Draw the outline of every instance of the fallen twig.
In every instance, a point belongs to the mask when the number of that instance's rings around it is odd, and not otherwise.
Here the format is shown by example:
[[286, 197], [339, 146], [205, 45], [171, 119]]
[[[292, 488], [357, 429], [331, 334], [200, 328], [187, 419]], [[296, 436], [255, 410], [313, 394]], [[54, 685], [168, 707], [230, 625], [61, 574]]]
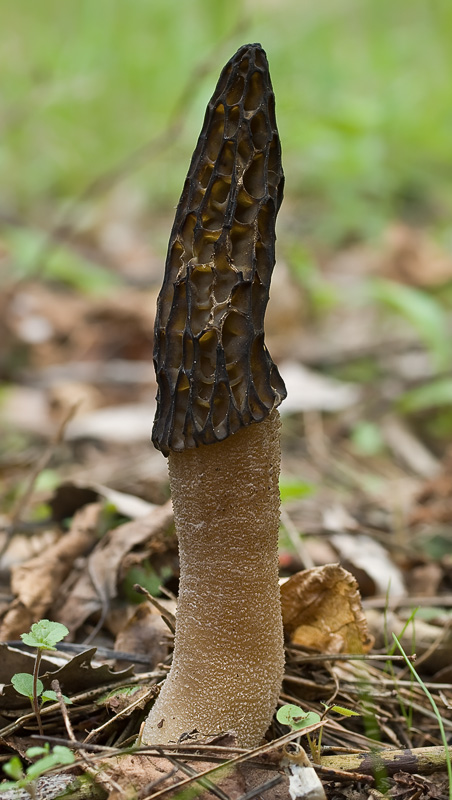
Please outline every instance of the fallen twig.
[[[407, 772], [411, 774], [417, 773], [426, 775], [446, 769], [446, 749], [441, 746], [410, 749], [396, 750], [388, 750], [371, 753], [328, 756], [321, 757], [320, 765], [325, 776], [325, 769], [335, 771], [345, 771], [352, 773], [374, 774], [376, 770], [384, 770], [389, 777], [400, 771]], [[448, 751], [452, 757], [452, 746]]]

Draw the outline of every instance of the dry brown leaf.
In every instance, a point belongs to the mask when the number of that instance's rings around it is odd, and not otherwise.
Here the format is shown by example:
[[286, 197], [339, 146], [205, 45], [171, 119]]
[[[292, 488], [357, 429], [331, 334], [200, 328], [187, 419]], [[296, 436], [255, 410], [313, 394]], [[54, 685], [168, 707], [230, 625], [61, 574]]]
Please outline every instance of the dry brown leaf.
[[[118, 794], [113, 793], [109, 795], [109, 800], [124, 800], [124, 795], [119, 793], [119, 786], [127, 792], [132, 786], [137, 790], [148, 788], [147, 794], [151, 794], [151, 785], [157, 783], [154, 791], [159, 791], [183, 781], [187, 781], [184, 787], [178, 790], [178, 794], [184, 789], [189, 792], [194, 791], [199, 800], [209, 800], [214, 796], [212, 792], [207, 790], [203, 791], [199, 782], [190, 780], [190, 776], [203, 773], [208, 770], [219, 768], [219, 762], [209, 762], [207, 751], [205, 761], [185, 760], [183, 754], [173, 751], [165, 757], [160, 757], [137, 755], [127, 755], [115, 758], [104, 764], [105, 774], [118, 785]], [[226, 766], [221, 772], [216, 771], [208, 775], [204, 780], [208, 780], [231, 800], [237, 800], [251, 790], [255, 791], [258, 797], [257, 789], [276, 777], [282, 780], [263, 795], [270, 800], [285, 800], [289, 795], [289, 779], [285, 776], [281, 776], [278, 763], [267, 769], [248, 763]], [[222, 738], [234, 745], [236, 741], [231, 734], [225, 734]], [[225, 759], [230, 758], [230, 751], [226, 748]], [[218, 747], [214, 754], [218, 755]], [[169, 793], [168, 797], [176, 796]]]
[[[12, 676], [18, 672], [27, 672], [32, 673], [35, 661], [35, 654], [23, 651], [13, 646], [8, 646], [5, 642], [0, 642], [0, 684], [9, 684]], [[49, 658], [48, 655], [41, 658], [41, 670], [47, 670], [56, 669], [56, 667]]]
[[66, 625], [73, 636], [86, 619], [92, 614], [101, 610], [117, 595], [119, 574], [122, 560], [128, 552], [138, 545], [143, 544], [169, 529], [173, 519], [172, 504], [168, 502], [164, 505], [156, 508], [147, 516], [120, 526], [106, 534], [95, 548], [78, 579], [55, 616], [56, 620]]
[[441, 472], [434, 477], [424, 483], [415, 498], [415, 504], [409, 519], [409, 525], [415, 525], [420, 524], [431, 525], [437, 523], [450, 523], [452, 519], [452, 478], [451, 474], [452, 460], [452, 452], [450, 449], [445, 456]]
[[366, 653], [371, 649], [372, 641], [368, 634], [366, 619], [361, 604], [361, 599], [355, 578], [338, 564], [331, 564], [297, 573], [281, 586], [281, 593], [283, 620], [285, 631], [292, 642], [323, 653]]
[[[154, 669], [158, 663], [164, 660], [168, 654], [168, 628], [159, 613], [153, 611], [148, 603], [142, 603], [136, 609], [124, 628], [118, 635], [115, 642], [115, 650], [136, 654], [143, 654], [149, 657], [149, 665], [141, 665], [141, 671]], [[131, 662], [121, 661], [117, 665], [123, 667]], [[137, 665], [136, 671], [140, 671], [140, 665]]]
[[12, 292], [5, 319], [7, 332], [13, 346], [21, 343], [29, 346], [30, 365], [42, 367], [49, 364], [66, 363], [76, 358], [81, 353], [89, 360], [96, 359], [105, 362], [113, 355], [117, 358], [149, 360], [149, 353], [152, 349], [153, 327], [153, 310], [155, 306], [155, 291], [122, 286], [107, 296], [89, 298], [37, 282], [21, 283], [20, 290]]
[[21, 634], [30, 629], [31, 626], [37, 619], [32, 611], [28, 608], [19, 600], [14, 600], [11, 604], [0, 626], [0, 641], [18, 640]]
[[[113, 670], [107, 663], [96, 666], [91, 663], [96, 654], [96, 648], [94, 647], [75, 656], [61, 667], [57, 667], [51, 664], [49, 669], [39, 675], [45, 690], [50, 689], [52, 681], [56, 679], [65, 693], [72, 695], [85, 691], [92, 690], [98, 687], [109, 684], [114, 681], [125, 681], [133, 674], [133, 668], [129, 667], [125, 670]], [[1, 703], [2, 708], [9, 709], [29, 708], [29, 702], [28, 698], [18, 693], [10, 683], [2, 688]]]
[[85, 554], [92, 548], [96, 540], [96, 533], [103, 503], [92, 503], [79, 510], [74, 517], [70, 531], [44, 553], [12, 569], [11, 586], [13, 592], [28, 608], [32, 609], [37, 620], [43, 617], [51, 606], [58, 595], [62, 583], [70, 572], [76, 559]]
[[[49, 551], [58, 542], [59, 534], [55, 529], [45, 527], [42, 531], [34, 530], [32, 537], [26, 531], [25, 533], [15, 532], [8, 544], [2, 559], [2, 567], [5, 571], [10, 570], [16, 565], [21, 564], [33, 558], [37, 557], [40, 553]], [[5, 546], [8, 536], [8, 528], [10, 524], [10, 518], [5, 515], [0, 517], [0, 546]]]
[[[138, 755], [127, 755], [114, 760], [105, 764], [105, 772], [120, 786], [127, 791], [132, 786], [138, 791], [146, 786], [150, 788], [153, 784], [158, 782], [158, 790], [170, 787], [188, 778], [190, 774], [203, 772], [211, 768], [218, 767], [217, 761], [213, 763], [206, 761], [184, 762], [183, 757], [175, 753], [173, 757], [176, 761], [174, 767], [169, 758], [161, 758]], [[247, 788], [245, 780], [239, 766], [233, 769], [229, 768], [229, 773], [220, 777], [215, 773], [210, 777], [210, 781], [225, 792], [231, 800], [236, 800], [246, 792]], [[199, 782], [193, 781], [189, 786], [196, 789], [196, 796], [200, 798], [212, 797], [211, 792], [199, 792], [201, 788]], [[118, 793], [119, 795], [111, 794], [109, 799], [116, 798], [123, 800], [123, 795]], [[174, 768], [175, 774], [171, 774]]]
[[12, 567], [11, 589], [16, 596], [5, 615], [0, 628], [0, 639], [4, 641], [18, 639], [21, 633], [29, 629], [32, 623], [46, 616], [60, 592], [61, 585], [73, 568], [75, 559], [86, 553], [93, 546], [98, 519], [103, 505], [97, 503], [88, 505], [80, 510], [75, 516], [70, 531], [54, 544], [39, 555], [30, 559], [24, 563]]
[[425, 232], [403, 224], [397, 224], [390, 227], [386, 235], [386, 251], [384, 255], [383, 268], [384, 274], [402, 282], [417, 286], [438, 286], [452, 279], [452, 260], [449, 254], [438, 246]]
[[109, 693], [105, 699], [101, 701], [105, 708], [114, 713], [115, 715], [120, 714], [124, 717], [130, 716], [137, 708], [144, 710], [149, 704], [151, 693], [158, 695], [158, 687], [140, 686], [135, 686], [129, 692], [124, 693], [123, 689], [116, 690], [114, 689]]

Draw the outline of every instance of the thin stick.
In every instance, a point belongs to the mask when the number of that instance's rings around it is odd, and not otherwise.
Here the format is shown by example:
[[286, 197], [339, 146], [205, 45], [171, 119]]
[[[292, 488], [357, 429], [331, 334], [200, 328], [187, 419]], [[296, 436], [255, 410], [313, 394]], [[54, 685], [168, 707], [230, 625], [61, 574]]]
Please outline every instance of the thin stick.
[[422, 606], [421, 607], [429, 606], [436, 607], [452, 607], [452, 594], [443, 594], [445, 595], [427, 596], [413, 596], [377, 597], [363, 600], [363, 608], [383, 608], [387, 607], [393, 610], [399, 608]]
[[[197, 781], [199, 773], [192, 767], [173, 756], [168, 754], [164, 754], [164, 757], [175, 767], [187, 776], [191, 777]], [[199, 781], [200, 785], [207, 789], [221, 800], [230, 800], [229, 796], [219, 787], [206, 778], [201, 778]]]
[[[381, 661], [385, 662], [389, 661], [400, 662], [404, 661], [403, 657], [399, 655], [369, 654], [338, 653], [338, 654], [331, 653], [329, 654], [316, 654], [296, 655], [296, 659], [299, 664], [316, 662], [339, 661]], [[292, 657], [292, 652], [300, 652], [296, 645], [288, 645], [287, 650], [288, 655]], [[416, 661], [416, 654], [406, 656], [411, 661]]]
[[279, 784], [283, 779], [282, 775], [277, 775], [267, 780], [264, 784], [263, 784], [250, 790], [241, 796], [238, 800], [251, 800], [258, 795]]
[[138, 593], [142, 594], [147, 598], [148, 602], [156, 608], [160, 613], [165, 623], [166, 623], [172, 634], [175, 634], [175, 625], [176, 619], [174, 615], [169, 611], [155, 598], [144, 587], [139, 584], [134, 584], [133, 589]]
[[[154, 800], [158, 797], [162, 797], [167, 794], [178, 790], [185, 787], [193, 782], [226, 768], [248, 761], [258, 755], [263, 755], [270, 752], [288, 742], [298, 738], [300, 735], [300, 731], [291, 731], [291, 732], [270, 743], [261, 746], [231, 759], [218, 766], [208, 769], [198, 774], [196, 778], [187, 778], [154, 794], [147, 797], [146, 800]], [[310, 733], [319, 728], [324, 724], [324, 720], [303, 729], [303, 735]], [[142, 748], [135, 752], [141, 752]], [[146, 748], [147, 751], [152, 748]]]
[[62, 714], [64, 723], [70, 740], [73, 744], [76, 740], [69, 717], [67, 709], [61, 690], [59, 682], [56, 678], [51, 683], [51, 687], [57, 696], [58, 703]]
[[446, 769], [447, 756], [452, 756], [452, 747], [447, 749], [440, 746], [410, 749], [394, 750], [387, 750], [359, 755], [355, 754], [340, 756], [322, 756], [320, 762], [320, 767], [323, 771], [333, 769], [334, 774], [338, 771], [346, 771], [353, 774], [356, 781], [356, 773], [373, 774], [376, 769], [384, 769], [389, 776], [401, 771], [413, 774], [429, 774]]
[[88, 735], [84, 741], [84, 743], [88, 743], [92, 739], [101, 732], [110, 726], [123, 716], [127, 716], [135, 707], [140, 706], [146, 701], [147, 701], [158, 694], [158, 687], [153, 684], [144, 696], [141, 693], [138, 698], [116, 714], [106, 722], [97, 728], [92, 730]]
[[281, 522], [285, 530], [296, 553], [300, 559], [305, 569], [309, 569], [315, 567], [314, 562], [311, 557], [300, 536], [300, 533], [293, 522], [285, 508], [282, 505], [281, 510]]
[[42, 735], [44, 734], [43, 724], [41, 718], [40, 707], [38, 698], [37, 685], [39, 672], [39, 668], [42, 656], [42, 650], [38, 647], [36, 655], [33, 673], [33, 693], [32, 704], [37, 720], [39, 733]]
[[[104, 770], [100, 771], [93, 764], [91, 760], [83, 749], [79, 747], [81, 759], [83, 761], [86, 772], [98, 782], [105, 785], [111, 791], [113, 790], [123, 795], [123, 790], [121, 786], [108, 775], [106, 774]], [[65, 703], [62, 694], [58, 679], [54, 679], [51, 684], [52, 688], [55, 692], [57, 696], [58, 702], [69, 738], [73, 746], [77, 741], [74, 734]]]
[[408, 667], [414, 678], [419, 684], [430, 702], [439, 727], [444, 747], [445, 758], [449, 782], [449, 798], [452, 800], [452, 766], [451, 753], [447, 746], [448, 744], [445, 730], [445, 726], [438, 708], [433, 697], [414, 668], [408, 660], [400, 643], [396, 635], [393, 632], [393, 638], [402, 654], [405, 658]]
[[[112, 682], [81, 693], [77, 695], [72, 696], [73, 703], [83, 702], [94, 698], [116, 688], [121, 688], [138, 684], [142, 684], [147, 679], [164, 678], [165, 674], [161, 672], [152, 672], [130, 677], [121, 681]], [[11, 723], [0, 730], [0, 739], [9, 735], [22, 727], [27, 722], [36, 717], [34, 711], [17, 718]], [[51, 715], [59, 708], [58, 703], [53, 703], [41, 709], [41, 716]]]
[[6, 537], [0, 549], [0, 559], [5, 552], [14, 533], [16, 526], [28, 505], [32, 496], [35, 485], [38, 478], [41, 473], [46, 467], [54, 453], [56, 448], [63, 439], [66, 428], [76, 412], [80, 402], [75, 402], [69, 409], [52, 439], [41, 455], [29, 476], [24, 492], [19, 499], [15, 508], [11, 516], [11, 520], [6, 530]]

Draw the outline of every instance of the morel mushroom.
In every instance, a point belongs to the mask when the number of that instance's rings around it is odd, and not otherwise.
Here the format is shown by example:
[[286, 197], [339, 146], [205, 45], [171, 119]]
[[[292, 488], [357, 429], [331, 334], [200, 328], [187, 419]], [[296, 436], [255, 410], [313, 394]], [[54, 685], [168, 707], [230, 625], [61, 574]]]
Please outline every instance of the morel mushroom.
[[157, 408], [152, 441], [168, 457], [170, 481], [180, 553], [180, 588], [172, 668], [144, 726], [143, 741], [148, 744], [175, 741], [185, 732], [215, 733], [233, 728], [242, 746], [256, 746], [268, 728], [277, 702], [284, 667], [283, 640], [277, 566], [277, 545], [279, 514], [280, 423], [277, 407], [285, 395], [285, 386], [265, 346], [263, 325], [275, 255], [275, 219], [282, 200], [283, 176], [272, 89], [266, 56], [259, 44], [243, 45], [223, 70], [208, 108], [177, 211], [170, 239], [164, 279], [157, 306], [154, 359], [158, 385]]

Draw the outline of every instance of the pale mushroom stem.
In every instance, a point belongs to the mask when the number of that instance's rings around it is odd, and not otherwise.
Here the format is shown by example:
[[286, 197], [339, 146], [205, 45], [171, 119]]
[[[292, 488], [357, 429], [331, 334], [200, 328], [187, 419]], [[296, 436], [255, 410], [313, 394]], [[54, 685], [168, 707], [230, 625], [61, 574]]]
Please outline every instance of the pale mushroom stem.
[[284, 668], [283, 638], [278, 580], [277, 544], [279, 517], [280, 426], [279, 413], [275, 408], [262, 422], [248, 426], [221, 442], [169, 454], [170, 481], [180, 552], [180, 585], [174, 654], [171, 670], [145, 725], [142, 739], [146, 743], [165, 743], [178, 740], [182, 734], [196, 730], [204, 736], [234, 729], [241, 745], [252, 747], [258, 745], [269, 726], [277, 701]]

